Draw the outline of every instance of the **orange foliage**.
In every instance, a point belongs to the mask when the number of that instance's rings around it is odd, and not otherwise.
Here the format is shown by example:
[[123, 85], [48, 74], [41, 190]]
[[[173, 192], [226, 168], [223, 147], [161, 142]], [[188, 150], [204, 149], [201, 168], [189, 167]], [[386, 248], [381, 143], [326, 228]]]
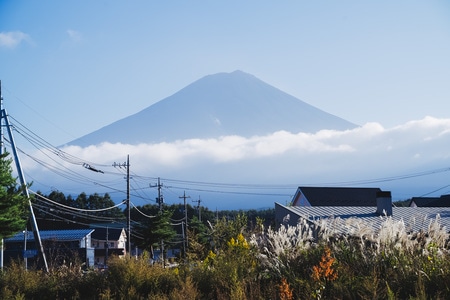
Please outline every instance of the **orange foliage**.
[[325, 248], [324, 253], [318, 266], [313, 266], [313, 272], [312, 276], [315, 281], [333, 281], [338, 278], [337, 277], [337, 273], [335, 269], [333, 267], [333, 263], [335, 262], [335, 258], [331, 257], [331, 252], [329, 248]]
[[282, 281], [280, 285], [279, 286], [279, 291], [280, 299], [283, 300], [291, 300], [293, 299], [293, 295], [292, 291], [289, 286], [286, 279], [282, 277]]

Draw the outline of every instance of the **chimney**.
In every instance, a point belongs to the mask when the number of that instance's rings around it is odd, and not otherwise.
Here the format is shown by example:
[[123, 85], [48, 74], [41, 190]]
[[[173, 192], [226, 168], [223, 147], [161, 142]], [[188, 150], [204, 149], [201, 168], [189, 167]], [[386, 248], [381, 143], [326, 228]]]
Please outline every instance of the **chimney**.
[[377, 208], [376, 213], [382, 216], [392, 216], [392, 201], [391, 192], [389, 191], [381, 191], [376, 193]]

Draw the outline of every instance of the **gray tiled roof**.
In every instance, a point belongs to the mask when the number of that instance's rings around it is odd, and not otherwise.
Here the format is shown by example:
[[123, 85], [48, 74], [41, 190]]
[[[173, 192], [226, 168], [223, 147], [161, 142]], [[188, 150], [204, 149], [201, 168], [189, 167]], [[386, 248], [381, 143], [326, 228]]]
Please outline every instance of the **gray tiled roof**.
[[[92, 229], [77, 229], [73, 230], [43, 230], [39, 232], [41, 240], [48, 240], [69, 241], [77, 241], [81, 240], [85, 237], [90, 234], [95, 230]], [[20, 232], [15, 235], [5, 240], [5, 242], [16, 242], [24, 240], [24, 232]], [[27, 233], [27, 240], [34, 240], [33, 232], [29, 231]]]
[[[282, 223], [281, 219], [285, 217], [289, 213], [290, 225], [292, 225], [300, 218], [307, 219], [312, 221], [321, 219], [332, 218], [339, 218], [344, 220], [351, 218], [358, 218], [376, 230], [380, 227], [383, 221], [386, 217], [376, 214], [376, 207], [370, 207], [364, 206], [360, 207], [352, 206], [347, 207], [339, 206], [322, 206], [310, 207], [286, 206], [276, 203], [276, 215], [279, 223]], [[416, 232], [420, 230], [426, 230], [431, 221], [435, 220], [438, 214], [440, 218], [440, 224], [450, 230], [450, 207], [393, 207], [392, 219], [395, 221], [403, 221], [406, 227]]]

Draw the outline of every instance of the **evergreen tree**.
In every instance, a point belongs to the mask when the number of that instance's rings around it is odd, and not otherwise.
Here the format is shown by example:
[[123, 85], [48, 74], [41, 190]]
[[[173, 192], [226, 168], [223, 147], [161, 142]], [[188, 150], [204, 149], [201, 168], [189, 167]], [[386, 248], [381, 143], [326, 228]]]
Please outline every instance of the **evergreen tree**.
[[17, 185], [16, 180], [12, 175], [12, 169], [11, 167], [12, 159], [8, 158], [9, 153], [5, 153], [0, 156], [0, 238], [6, 238], [11, 236], [20, 231], [25, 229], [29, 212], [28, 207], [28, 199], [23, 192], [26, 187]]
[[[161, 241], [169, 242], [177, 235], [171, 224], [171, 218], [173, 214], [173, 211], [167, 210], [160, 212], [158, 211], [156, 206], [147, 205], [139, 208], [140, 211], [147, 215], [151, 215], [154, 217], [141, 217], [138, 224], [134, 226], [134, 230], [140, 238], [136, 242], [142, 249], [150, 250], [152, 257], [154, 256], [153, 249], [154, 246], [159, 247]], [[135, 220], [133, 216], [139, 215], [135, 209], [131, 211], [132, 215], [132, 219]]]
[[211, 248], [211, 240], [208, 234], [208, 227], [201, 222], [199, 220], [195, 215], [189, 222], [188, 233], [188, 241], [189, 239], [188, 248], [188, 253], [189, 259], [200, 260], [204, 259], [207, 256], [208, 252]]

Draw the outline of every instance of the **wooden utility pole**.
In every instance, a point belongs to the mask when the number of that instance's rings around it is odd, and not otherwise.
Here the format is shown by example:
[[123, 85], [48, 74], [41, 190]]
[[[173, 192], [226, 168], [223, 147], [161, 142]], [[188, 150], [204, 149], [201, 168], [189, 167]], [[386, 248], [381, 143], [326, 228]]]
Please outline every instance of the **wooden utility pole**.
[[125, 167], [127, 176], [126, 175], [127, 187], [126, 197], [127, 215], [127, 247], [128, 245], [127, 254], [128, 252], [131, 257], [131, 225], [130, 210], [131, 212], [130, 205], [130, 170], [129, 155], [127, 155], [127, 162], [122, 164], [118, 163], [113, 163], [114, 168], [115, 167]]

